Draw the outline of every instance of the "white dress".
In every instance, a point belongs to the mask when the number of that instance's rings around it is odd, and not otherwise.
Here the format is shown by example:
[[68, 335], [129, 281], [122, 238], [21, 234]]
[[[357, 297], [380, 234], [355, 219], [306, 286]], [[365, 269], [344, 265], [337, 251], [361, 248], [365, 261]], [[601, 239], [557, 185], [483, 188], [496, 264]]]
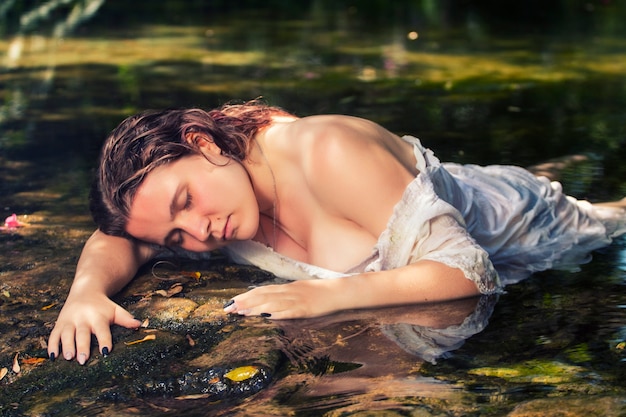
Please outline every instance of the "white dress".
[[402, 199], [395, 207], [386, 229], [381, 235], [369, 258], [348, 271], [333, 271], [290, 259], [257, 242], [249, 241], [237, 242], [228, 246], [227, 251], [235, 262], [252, 264], [285, 279], [336, 278], [355, 273], [393, 269], [421, 260], [434, 260], [462, 270], [466, 277], [476, 283], [482, 294], [498, 293], [504, 285], [516, 282], [537, 271], [555, 268], [572, 269], [589, 258], [589, 252], [610, 244], [613, 238], [626, 232], [626, 212], [620, 209], [600, 208], [564, 195], [559, 184], [542, 177], [536, 177], [522, 168], [511, 166], [479, 166], [442, 163], [414, 137], [404, 136], [404, 140], [413, 144], [419, 173], [406, 189]]

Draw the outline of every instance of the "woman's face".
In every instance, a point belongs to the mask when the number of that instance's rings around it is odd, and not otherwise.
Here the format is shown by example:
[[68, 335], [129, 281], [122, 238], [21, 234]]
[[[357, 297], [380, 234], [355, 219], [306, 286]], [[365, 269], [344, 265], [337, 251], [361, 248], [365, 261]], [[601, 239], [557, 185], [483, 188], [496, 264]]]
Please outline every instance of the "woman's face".
[[259, 222], [259, 207], [248, 174], [241, 164], [222, 156], [217, 157], [216, 164], [210, 162], [202, 155], [193, 155], [181, 158], [171, 163], [159, 167], [150, 172], [139, 187], [132, 203], [126, 230], [131, 236], [146, 242], [167, 246], [179, 246], [187, 250], [199, 252], [212, 250], [227, 245], [230, 240], [249, 240], [256, 235]]

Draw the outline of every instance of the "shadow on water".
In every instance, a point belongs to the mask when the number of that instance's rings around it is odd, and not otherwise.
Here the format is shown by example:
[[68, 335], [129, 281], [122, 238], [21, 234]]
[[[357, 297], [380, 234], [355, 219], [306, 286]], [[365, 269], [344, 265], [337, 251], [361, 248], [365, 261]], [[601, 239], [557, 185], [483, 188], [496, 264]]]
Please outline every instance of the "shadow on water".
[[282, 322], [224, 316], [222, 303], [251, 285], [261, 285], [274, 279], [263, 271], [232, 265], [216, 254], [210, 264], [179, 260], [166, 271], [146, 269], [115, 299], [147, 323], [137, 332], [114, 327], [114, 351], [105, 359], [95, 349], [87, 366], [45, 359], [46, 340], [70, 286], [78, 254], [93, 227], [86, 208], [91, 171], [102, 139], [124, 116], [146, 108], [198, 106], [210, 108], [229, 100], [262, 97], [299, 114], [344, 113], [370, 118], [401, 134], [416, 134], [444, 160], [466, 163], [512, 163], [526, 166], [566, 155], [583, 156], [558, 172], [566, 190], [577, 197], [599, 200], [626, 196], [626, 128], [624, 124], [626, 52], [622, 21], [626, 10], [618, 1], [515, 2], [505, 11], [498, 2], [399, 1], [346, 4], [317, 0], [298, 2], [271, 1], [263, 9], [250, 1], [230, 2], [124, 2], [116, 0], [10, 1], [0, 3], [0, 49], [5, 67], [0, 71], [0, 207], [3, 218], [15, 212], [26, 227], [0, 232], [0, 415], [249, 415], [357, 415], [363, 411], [383, 415], [546, 415], [553, 410], [574, 415], [623, 415], [626, 396], [626, 243], [623, 239], [598, 254], [577, 273], [547, 271], [511, 287], [497, 300], [484, 298], [437, 305], [347, 312], [320, 319]]

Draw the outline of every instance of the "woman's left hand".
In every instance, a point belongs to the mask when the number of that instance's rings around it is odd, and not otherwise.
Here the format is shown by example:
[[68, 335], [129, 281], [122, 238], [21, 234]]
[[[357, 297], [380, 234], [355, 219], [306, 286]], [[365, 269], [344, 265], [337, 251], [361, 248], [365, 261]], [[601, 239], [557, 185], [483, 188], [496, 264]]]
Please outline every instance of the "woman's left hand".
[[236, 296], [224, 306], [224, 312], [249, 316], [261, 316], [276, 319], [288, 319], [318, 317], [338, 311], [343, 309], [341, 305], [342, 298], [334, 289], [335, 280], [307, 280], [303, 281], [296, 281], [285, 284], [261, 286]]

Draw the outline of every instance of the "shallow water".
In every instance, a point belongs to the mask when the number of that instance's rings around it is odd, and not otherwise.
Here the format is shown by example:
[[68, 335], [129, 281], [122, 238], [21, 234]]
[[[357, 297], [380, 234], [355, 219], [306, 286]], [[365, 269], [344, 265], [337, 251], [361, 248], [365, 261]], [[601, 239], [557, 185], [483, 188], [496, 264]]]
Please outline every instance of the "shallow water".
[[[238, 9], [221, 2], [126, 2], [106, 0], [30, 2], [15, 0], [0, 4], [0, 51], [4, 66], [0, 74], [0, 207], [3, 218], [15, 212], [26, 227], [0, 232], [0, 367], [8, 370], [0, 382], [0, 415], [165, 415], [175, 412], [187, 415], [361, 415], [367, 411], [381, 415], [548, 415], [557, 411], [574, 415], [623, 415], [626, 411], [626, 243], [623, 239], [599, 253], [577, 273], [547, 271], [509, 288], [499, 299], [474, 300], [430, 306], [348, 312], [321, 319], [283, 323], [223, 316], [220, 305], [234, 294], [272, 278], [260, 271], [228, 265], [217, 255], [211, 263], [158, 264], [155, 270], [147, 269], [116, 299], [136, 315], [150, 321], [138, 332], [114, 328], [114, 353], [105, 359], [94, 351], [88, 366], [44, 360], [46, 339], [68, 290], [80, 248], [93, 228], [86, 205], [91, 170], [103, 137], [126, 115], [145, 108], [198, 106], [210, 108], [232, 99], [264, 98], [299, 114], [344, 113], [371, 118], [400, 134], [415, 134], [443, 160], [477, 163], [512, 163], [526, 166], [566, 155], [584, 155], [586, 159], [558, 171], [567, 193], [599, 201], [626, 195], [625, 103], [626, 40], [622, 22], [626, 9], [617, 2], [527, 2], [502, 11], [496, 2], [488, 6], [423, 0], [347, 5], [319, 1], [270, 3], [262, 9], [241, 1]], [[241, 374], [244, 365], [255, 367], [255, 375], [236, 382], [224, 376], [233, 369]], [[152, 334], [156, 339], [125, 346]]]

